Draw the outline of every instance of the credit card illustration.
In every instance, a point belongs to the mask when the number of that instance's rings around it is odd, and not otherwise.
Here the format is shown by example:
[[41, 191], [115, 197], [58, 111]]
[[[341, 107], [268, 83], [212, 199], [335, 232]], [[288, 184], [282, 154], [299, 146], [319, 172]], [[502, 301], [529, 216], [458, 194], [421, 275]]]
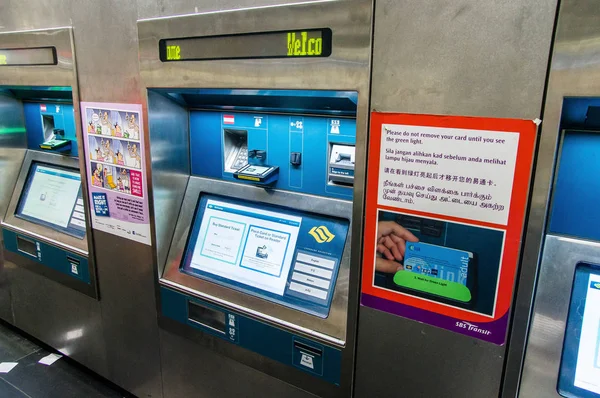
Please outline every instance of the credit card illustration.
[[473, 257], [473, 253], [466, 251], [430, 244], [419, 242], [407, 242], [404, 263], [404, 270], [407, 271], [462, 284], [466, 287], [469, 271], [469, 265], [470, 261]]

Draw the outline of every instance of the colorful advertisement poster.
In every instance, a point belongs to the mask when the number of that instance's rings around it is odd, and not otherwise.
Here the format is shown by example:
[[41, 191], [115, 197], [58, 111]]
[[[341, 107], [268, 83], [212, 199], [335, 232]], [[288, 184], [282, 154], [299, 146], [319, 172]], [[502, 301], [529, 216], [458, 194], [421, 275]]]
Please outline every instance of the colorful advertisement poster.
[[149, 245], [151, 244], [150, 227], [145, 170], [143, 125], [141, 121], [142, 107], [136, 104], [121, 104], [81, 102], [81, 109], [88, 176], [88, 187], [93, 228], [102, 231]]
[[361, 304], [376, 309], [460, 333], [500, 345], [505, 343], [510, 307], [512, 300], [529, 187], [537, 126], [532, 120], [525, 120], [373, 113], [371, 119], [371, 135], [369, 147]]

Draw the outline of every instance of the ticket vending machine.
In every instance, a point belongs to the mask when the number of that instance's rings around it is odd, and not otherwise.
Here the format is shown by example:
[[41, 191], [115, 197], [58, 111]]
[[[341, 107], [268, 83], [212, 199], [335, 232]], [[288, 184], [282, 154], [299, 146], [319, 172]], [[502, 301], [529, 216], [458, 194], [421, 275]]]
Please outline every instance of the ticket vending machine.
[[24, 331], [100, 373], [104, 373], [101, 331], [101, 320], [95, 270], [90, 252], [87, 203], [84, 172], [79, 157], [81, 132], [79, 121], [77, 83], [71, 28], [6, 33], [0, 34], [0, 101], [2, 112], [2, 128], [11, 136], [17, 135], [24, 148], [20, 151], [4, 147], [1, 153], [9, 153], [10, 159], [3, 158], [3, 167], [12, 178], [2, 179], [2, 189], [8, 200], [3, 209], [1, 224], [6, 288], [11, 299], [2, 303], [10, 306], [10, 311], [3, 307], [2, 313], [10, 313], [5, 319]]
[[144, 20], [138, 22], [142, 82], [147, 103], [153, 197], [161, 355], [165, 396], [250, 396], [268, 393], [274, 396], [347, 396], [351, 394], [354, 360], [367, 122], [372, 1], [318, 2]]

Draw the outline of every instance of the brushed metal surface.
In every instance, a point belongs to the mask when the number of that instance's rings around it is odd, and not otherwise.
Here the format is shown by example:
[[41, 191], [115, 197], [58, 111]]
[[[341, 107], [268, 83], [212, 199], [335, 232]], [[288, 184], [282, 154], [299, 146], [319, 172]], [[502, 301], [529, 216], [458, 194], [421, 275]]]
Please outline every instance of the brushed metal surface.
[[159, 94], [148, 91], [148, 120], [152, 169], [152, 180], [154, 208], [160, 210], [154, 212], [155, 232], [155, 237], [159, 275], [163, 274], [164, 266], [175, 228], [190, 172], [189, 121], [189, 112], [181, 106]]
[[[212, 348], [204, 347], [182, 336], [179, 332], [174, 333], [161, 327], [160, 331], [161, 349], [161, 356], [163, 365], [164, 397], [169, 398], [196, 397], [210, 398], [233, 397], [263, 397], [308, 398], [314, 396], [250, 367], [216, 353]], [[284, 370], [293, 370], [285, 366]], [[269, 361], [262, 357], [264, 362]]]
[[[409, 1], [377, 0], [375, 18], [371, 109], [375, 111], [536, 119], [540, 117], [557, 1], [532, 0], [484, 1], [465, 0], [459, 1], [443, 0]], [[360, 307], [356, 386], [357, 396], [370, 396], [369, 391], [378, 391], [380, 397], [397, 396], [401, 391], [408, 396], [469, 396], [498, 396], [502, 388], [503, 363], [506, 347], [492, 345], [418, 323]], [[534, 198], [530, 206], [545, 209], [547, 201]], [[537, 261], [523, 260], [523, 268], [537, 268]], [[387, 362], [387, 366], [374, 366], [383, 357], [400, 359]], [[440, 352], [448, 355], [429, 355]], [[382, 372], [389, 377], [379, 377]]]
[[[350, 245], [346, 243], [340, 264], [339, 270], [330, 310], [328, 317], [324, 319], [250, 295], [183, 273], [179, 270], [199, 197], [203, 194], [215, 194], [247, 199], [255, 202], [268, 203], [308, 212], [347, 219], [351, 216], [352, 202], [277, 190], [266, 190], [260, 187], [196, 177], [191, 177], [188, 185], [162, 279], [170, 282], [170, 287], [179, 286], [180, 290], [259, 317], [281, 326], [344, 347], [347, 334], [348, 294], [350, 267]], [[346, 242], [352, 241], [350, 231]], [[352, 223], [348, 228], [352, 231]]]
[[99, 302], [96, 300], [45, 277], [32, 272], [9, 261], [7, 255], [7, 267], [11, 284], [12, 296], [15, 318], [15, 326], [103, 376], [107, 378], [108, 372], [105, 354], [104, 340], [101, 332], [102, 328], [102, 316]]
[[359, 321], [359, 344], [357, 358], [355, 397], [359, 398], [412, 397], [438, 397], [442, 398], [489, 397], [498, 396], [503, 359], [503, 351], [501, 347], [442, 329], [432, 327], [366, 307], [361, 307]]
[[[553, 273], [560, 266], [548, 251], [551, 237], [546, 238], [547, 245], [543, 245], [547, 216], [547, 205], [554, 177], [554, 168], [560, 134], [560, 122], [563, 100], [567, 96], [600, 96], [600, 28], [597, 22], [600, 12], [597, 2], [588, 0], [584, 1], [564, 0], [560, 5], [550, 68], [541, 137], [539, 145], [539, 155], [532, 195], [532, 203], [523, 256], [523, 264], [540, 265], [529, 269], [527, 279], [530, 283], [519, 289], [519, 297], [523, 296], [524, 305], [515, 308], [515, 318], [525, 325], [511, 341], [511, 349], [507, 364], [507, 381], [511, 380], [515, 392], [518, 387], [518, 377], [522, 375], [520, 397], [539, 396], [544, 392], [554, 394], [558, 374], [556, 365], [560, 358], [560, 350], [563, 330], [551, 330], [561, 326], [564, 305], [568, 305], [568, 297], [563, 305], [558, 303], [554, 313], [548, 306], [556, 300], [543, 293], [549, 288], [543, 284], [555, 284]], [[582, 256], [591, 256], [591, 246], [580, 241], [575, 246]], [[558, 273], [563, 276], [572, 271], [572, 265], [566, 262]], [[537, 277], [537, 286], [533, 298], [532, 293]], [[537, 385], [541, 389], [537, 396], [534, 391]], [[527, 353], [523, 364], [523, 353], [526, 349]], [[567, 277], [572, 283], [572, 274]], [[555, 253], [561, 259], [562, 253]], [[536, 306], [530, 308], [534, 300]], [[544, 343], [545, 338], [551, 339]]]
[[187, 0], [174, 2], [161, 0], [153, 1], [138, 0], [138, 12], [141, 19], [161, 17], [169, 17], [175, 15], [180, 15], [207, 12], [248, 8], [251, 7], [261, 7], [283, 5], [308, 2], [306, 0], [207, 0], [203, 0], [202, 2], [188, 1]]
[[[159, 17], [167, 15], [171, 9], [196, 14], [167, 18], [146, 19], [138, 22], [140, 73], [142, 84], [142, 97], [147, 97], [146, 88], [158, 87], [193, 88], [298, 89], [351, 90], [358, 92], [356, 159], [350, 270], [347, 289], [348, 295], [345, 347], [343, 351], [342, 384], [341, 394], [349, 395], [352, 382], [358, 295], [364, 196], [364, 185], [368, 116], [369, 107], [370, 59], [373, 2], [369, 0], [348, 0], [344, 1], [327, 1], [287, 4], [274, 7], [261, 7], [272, 3], [268, 1], [257, 1], [206, 3], [201, 5], [191, 2], [177, 4], [157, 3], [153, 5], [140, 5], [140, 15], [146, 17]], [[199, 36], [248, 32], [305, 29], [329, 26], [334, 31], [332, 57], [318, 59], [250, 60], [162, 63], [158, 57], [158, 39], [167, 37]], [[222, 12], [210, 12], [227, 6], [256, 7]], [[169, 379], [165, 378], [165, 391], [175, 387], [168, 384]], [[201, 380], [186, 380], [191, 384], [200, 384]], [[153, 207], [153, 213], [161, 212], [161, 208]], [[152, 190], [166, 188], [156, 185]], [[160, 236], [160, 231], [155, 230], [155, 237]], [[253, 383], [245, 379], [240, 384]], [[289, 381], [294, 384], [293, 372]], [[270, 388], [268, 383], [261, 388]], [[160, 266], [156, 265], [158, 275]]]
[[539, 117], [541, 107], [557, 0], [510, 0], [506, 1], [484, 0], [412, 0], [399, 2], [395, 0], [377, 0], [376, 7], [373, 61], [372, 109], [384, 112], [396, 112], [498, 117], [532, 119]]
[[[26, 151], [26, 136], [24, 132], [6, 133], [0, 135], [0, 224], [5, 215], [22, 162], [24, 156]], [[23, 129], [24, 125], [24, 116], [21, 102], [4, 93], [0, 93], [0, 129], [7, 129], [8, 132], [14, 129]], [[3, 237], [0, 232], [0, 318], [14, 325], [10, 285], [4, 266], [3, 245]]]
[[56, 47], [58, 65], [44, 66], [3, 66], [0, 76], [0, 85], [19, 86], [67, 86], [77, 90], [77, 83], [75, 75], [75, 63], [70, 28], [61, 27], [61, 28], [24, 31], [6, 32], [0, 34], [0, 42], [3, 48], [45, 47], [52, 46]]
[[578, 262], [591, 262], [596, 264], [600, 263], [600, 243], [596, 242], [583, 241], [559, 236], [548, 235], [545, 241], [538, 280], [532, 317], [519, 396], [528, 398], [547, 397], [560, 397], [556, 389], [564, 336], [575, 269]]

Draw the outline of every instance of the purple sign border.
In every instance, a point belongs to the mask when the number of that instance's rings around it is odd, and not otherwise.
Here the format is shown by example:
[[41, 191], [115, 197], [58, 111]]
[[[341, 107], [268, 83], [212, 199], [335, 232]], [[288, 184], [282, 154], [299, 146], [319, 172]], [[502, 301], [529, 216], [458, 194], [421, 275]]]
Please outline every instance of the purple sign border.
[[483, 323], [479, 321], [477, 324], [411, 306], [404, 304], [391, 301], [364, 293], [361, 296], [361, 305], [434, 326], [475, 338], [498, 345], [504, 345], [506, 342], [506, 337], [509, 315], [508, 311], [498, 319]]

